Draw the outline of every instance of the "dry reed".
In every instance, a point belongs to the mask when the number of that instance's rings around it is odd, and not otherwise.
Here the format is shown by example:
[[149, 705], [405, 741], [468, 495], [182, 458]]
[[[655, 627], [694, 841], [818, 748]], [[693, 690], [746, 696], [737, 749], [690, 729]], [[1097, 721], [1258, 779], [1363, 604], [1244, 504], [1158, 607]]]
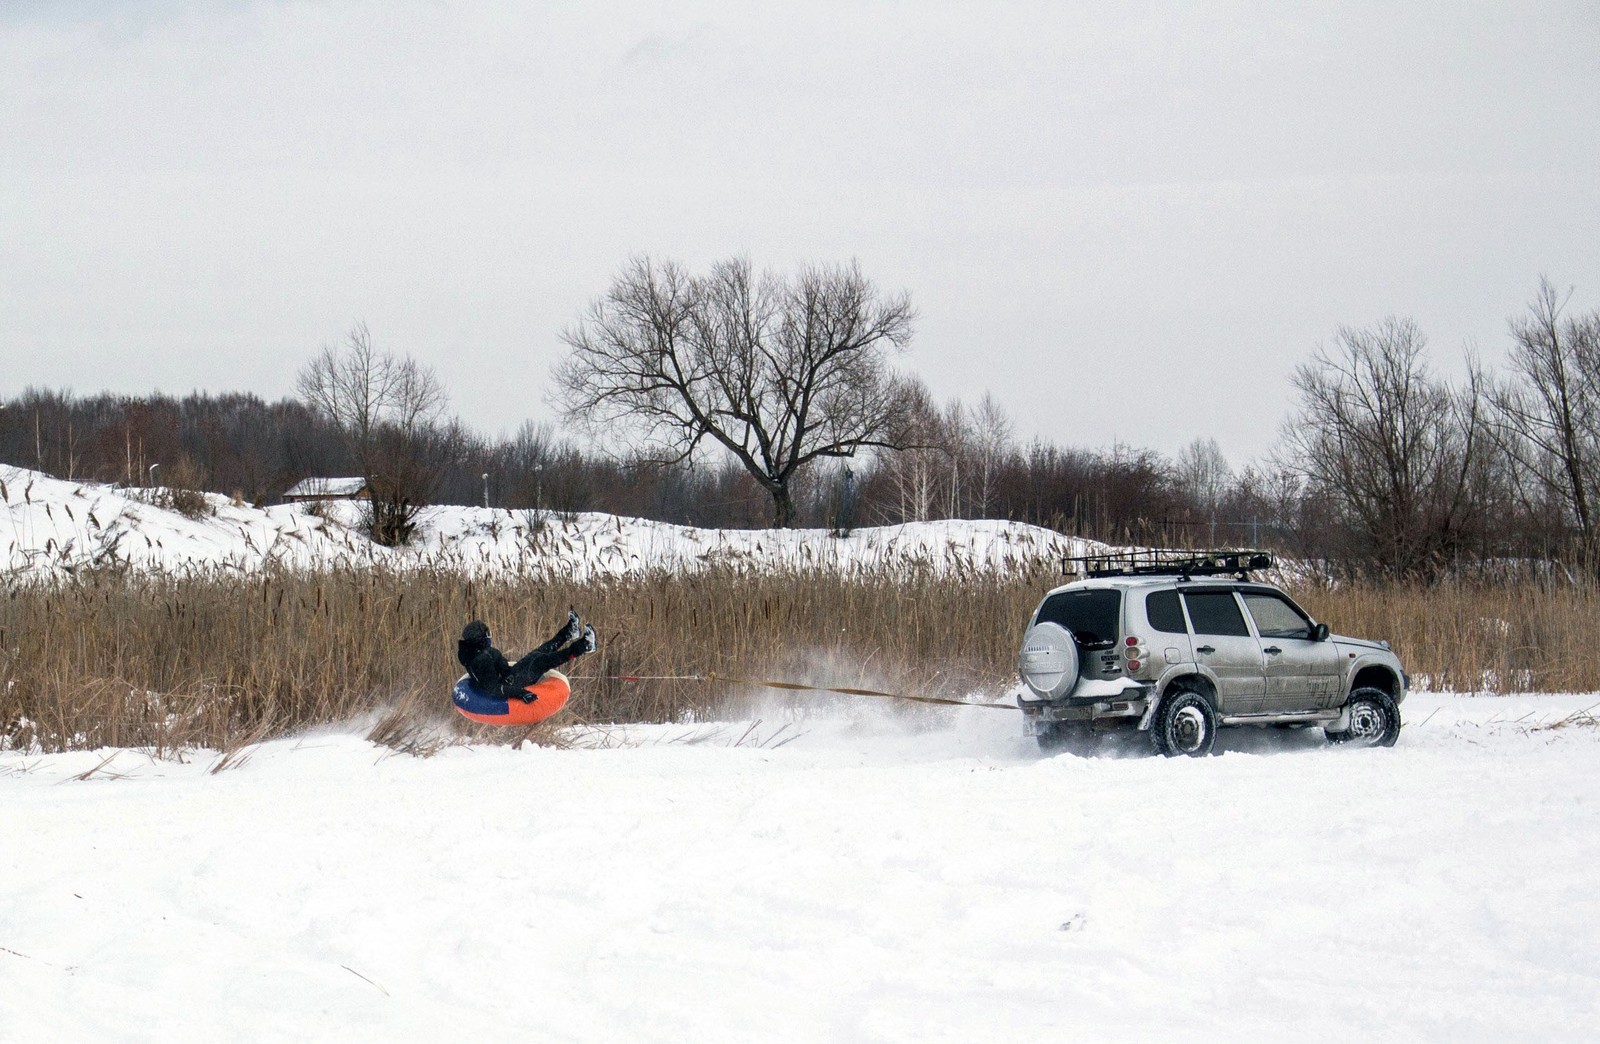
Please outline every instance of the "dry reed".
[[[453, 571], [347, 570], [177, 577], [95, 572], [60, 583], [13, 583], [0, 602], [0, 746], [47, 750], [142, 747], [159, 756], [201, 746], [224, 752], [229, 767], [247, 744], [320, 724], [362, 722], [374, 740], [420, 755], [463, 737], [475, 742], [549, 741], [552, 732], [475, 727], [449, 711], [447, 691], [459, 671], [453, 648], [462, 623], [475, 617], [489, 622], [501, 647], [513, 654], [541, 641], [571, 606], [600, 628], [601, 650], [572, 667], [578, 680], [565, 722], [702, 721], [738, 710], [754, 693], [694, 680], [627, 682], [616, 675], [742, 676], [945, 695], [999, 694], [1013, 685], [1015, 652], [1026, 615], [1056, 578], [937, 570], [761, 573], [715, 568], [696, 575], [660, 574], [578, 582], [531, 578], [468, 579]], [[1341, 633], [1391, 640], [1414, 679], [1431, 688], [1471, 691], [1600, 689], [1600, 599], [1593, 590], [1523, 586], [1423, 589], [1366, 587], [1298, 592], [1306, 607]]]
[[1295, 592], [1297, 598], [1316, 618], [1326, 620], [1336, 633], [1389, 640], [1417, 686], [1443, 691], [1500, 693], [1516, 691], [1585, 692], [1600, 689], [1600, 592], [1589, 586], [1522, 582], [1505, 584], [1467, 583], [1428, 587], [1359, 585]]
[[446, 571], [394, 572], [379, 570], [172, 577], [131, 574], [89, 574], [64, 584], [15, 585], [0, 603], [0, 743], [51, 750], [135, 746], [164, 752], [198, 745], [226, 751], [259, 739], [325, 723], [362, 720], [382, 743], [427, 751], [438, 732], [505, 741], [519, 731], [470, 726], [448, 709], [448, 689], [460, 671], [453, 654], [461, 625], [472, 618], [488, 621], [500, 646], [512, 655], [542, 641], [572, 606], [599, 628], [602, 648], [572, 666], [578, 681], [566, 720], [596, 722], [703, 720], [750, 694], [698, 680], [623, 682], [616, 675], [773, 677], [863, 687], [883, 687], [886, 679], [918, 690], [961, 693], [1007, 685], [1008, 648], [1040, 585], [982, 576], [949, 577], [921, 569], [907, 575], [810, 573], [759, 574], [715, 568], [690, 576], [662, 574], [576, 583], [511, 577], [485, 581]]

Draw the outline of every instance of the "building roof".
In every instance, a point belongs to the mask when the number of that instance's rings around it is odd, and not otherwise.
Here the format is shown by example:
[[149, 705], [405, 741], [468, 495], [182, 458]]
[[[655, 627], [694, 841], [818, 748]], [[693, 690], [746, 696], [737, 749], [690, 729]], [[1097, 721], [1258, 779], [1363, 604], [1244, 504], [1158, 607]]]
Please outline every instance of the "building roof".
[[359, 496], [366, 486], [366, 480], [360, 477], [311, 477], [302, 480], [285, 492], [285, 498], [305, 497], [340, 498]]

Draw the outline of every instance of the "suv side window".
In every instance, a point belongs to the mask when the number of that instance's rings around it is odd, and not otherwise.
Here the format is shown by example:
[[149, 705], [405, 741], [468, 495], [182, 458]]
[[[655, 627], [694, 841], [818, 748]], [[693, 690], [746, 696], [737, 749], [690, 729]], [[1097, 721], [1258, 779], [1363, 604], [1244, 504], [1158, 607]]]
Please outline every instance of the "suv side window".
[[1146, 597], [1145, 605], [1147, 618], [1152, 628], [1160, 632], [1178, 634], [1187, 634], [1187, 626], [1177, 591], [1173, 590], [1154, 591]]
[[1262, 638], [1293, 638], [1310, 640], [1313, 625], [1308, 618], [1284, 598], [1264, 593], [1244, 593], [1243, 598], [1256, 624], [1258, 632]]
[[1248, 637], [1250, 633], [1232, 592], [1224, 591], [1184, 592], [1183, 596], [1196, 634]]

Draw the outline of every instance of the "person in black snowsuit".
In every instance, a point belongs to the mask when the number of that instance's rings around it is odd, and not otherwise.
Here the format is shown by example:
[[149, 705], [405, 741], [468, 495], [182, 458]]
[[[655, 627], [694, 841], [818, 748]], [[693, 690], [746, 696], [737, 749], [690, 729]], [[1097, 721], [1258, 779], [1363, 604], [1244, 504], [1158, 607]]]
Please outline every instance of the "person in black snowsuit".
[[489, 696], [507, 700], [517, 698], [530, 703], [537, 697], [525, 690], [547, 672], [595, 649], [596, 638], [593, 626], [583, 626], [576, 612], [569, 612], [567, 621], [550, 639], [515, 662], [510, 664], [504, 655], [492, 645], [489, 629], [482, 621], [475, 620], [467, 624], [458, 643], [458, 659], [480, 691]]

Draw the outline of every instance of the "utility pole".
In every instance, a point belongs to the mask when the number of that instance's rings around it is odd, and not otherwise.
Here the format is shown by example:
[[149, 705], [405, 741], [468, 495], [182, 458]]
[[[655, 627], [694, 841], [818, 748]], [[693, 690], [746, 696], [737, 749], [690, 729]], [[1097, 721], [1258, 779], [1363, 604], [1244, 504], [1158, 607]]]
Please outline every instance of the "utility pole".
[[483, 489], [483, 505], [486, 509], [490, 507], [489, 500], [489, 472], [482, 473]]

